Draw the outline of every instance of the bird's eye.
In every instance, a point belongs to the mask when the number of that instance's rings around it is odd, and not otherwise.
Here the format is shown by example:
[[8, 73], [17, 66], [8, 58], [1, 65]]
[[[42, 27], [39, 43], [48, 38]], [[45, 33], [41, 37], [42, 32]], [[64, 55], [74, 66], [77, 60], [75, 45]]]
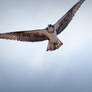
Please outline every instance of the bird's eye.
[[48, 27], [52, 27], [51, 23], [50, 25], [49, 23]]

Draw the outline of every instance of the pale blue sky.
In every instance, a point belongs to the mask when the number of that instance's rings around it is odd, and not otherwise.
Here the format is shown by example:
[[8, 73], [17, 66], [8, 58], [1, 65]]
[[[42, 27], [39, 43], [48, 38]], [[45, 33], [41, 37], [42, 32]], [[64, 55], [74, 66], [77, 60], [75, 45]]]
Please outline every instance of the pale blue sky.
[[[92, 18], [91, 20], [92, 14], [92, 1], [90, 0], [86, 0], [85, 2], [76, 14], [72, 21], [66, 29], [58, 36], [61, 41], [62, 41], [64, 45], [59, 49], [55, 51], [51, 52], [46, 52], [47, 45], [47, 41], [36, 43], [23, 42], [0, 39], [0, 88], [0, 92], [92, 92]], [[78, 0], [0, 0], [0, 33], [11, 32], [18, 30], [24, 30], [37, 29], [46, 27], [49, 23], [53, 24], [69, 10]]]

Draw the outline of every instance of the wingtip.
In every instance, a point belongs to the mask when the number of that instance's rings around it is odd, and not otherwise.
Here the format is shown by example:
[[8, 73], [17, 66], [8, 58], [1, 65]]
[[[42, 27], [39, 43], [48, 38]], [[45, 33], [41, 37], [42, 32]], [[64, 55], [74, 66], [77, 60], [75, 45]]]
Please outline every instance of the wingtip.
[[82, 3], [86, 0], [80, 0], [81, 3], [82, 1]]

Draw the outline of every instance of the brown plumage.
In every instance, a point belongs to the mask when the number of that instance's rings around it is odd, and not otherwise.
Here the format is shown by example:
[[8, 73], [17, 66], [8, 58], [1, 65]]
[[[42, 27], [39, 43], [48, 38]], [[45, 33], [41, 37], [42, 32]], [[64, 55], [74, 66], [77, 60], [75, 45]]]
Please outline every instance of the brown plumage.
[[0, 34], [0, 38], [13, 40], [26, 41], [31, 42], [40, 41], [47, 40], [48, 39], [45, 34], [44, 32], [45, 32], [44, 28], [43, 30], [34, 30], [26, 31], [12, 32], [8, 33]]
[[58, 22], [53, 25], [49, 25], [47, 28], [38, 30], [21, 31], [17, 32], [13, 32], [0, 34], [0, 38], [4, 39], [17, 40], [22, 41], [35, 42], [40, 41], [49, 40], [48, 43], [47, 51], [50, 50], [52, 51], [57, 49], [62, 45], [64, 44], [57, 38], [57, 35], [61, 33], [68, 25], [77, 11], [81, 5], [85, 0], [81, 0], [73, 6], [61, 19], [57, 21]]
[[57, 34], [61, 33], [68, 25], [77, 11], [80, 7], [81, 5], [85, 0], [81, 0], [73, 6], [60, 20], [57, 20], [59, 21], [55, 24], [54, 24], [56, 27]]

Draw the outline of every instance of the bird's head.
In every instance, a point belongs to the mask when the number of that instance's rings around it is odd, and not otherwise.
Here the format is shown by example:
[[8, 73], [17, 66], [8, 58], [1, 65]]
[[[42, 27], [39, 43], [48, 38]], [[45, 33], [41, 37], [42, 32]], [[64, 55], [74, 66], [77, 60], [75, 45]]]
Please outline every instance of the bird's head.
[[47, 31], [50, 33], [54, 33], [54, 26], [50, 24], [49, 24], [47, 28]]

